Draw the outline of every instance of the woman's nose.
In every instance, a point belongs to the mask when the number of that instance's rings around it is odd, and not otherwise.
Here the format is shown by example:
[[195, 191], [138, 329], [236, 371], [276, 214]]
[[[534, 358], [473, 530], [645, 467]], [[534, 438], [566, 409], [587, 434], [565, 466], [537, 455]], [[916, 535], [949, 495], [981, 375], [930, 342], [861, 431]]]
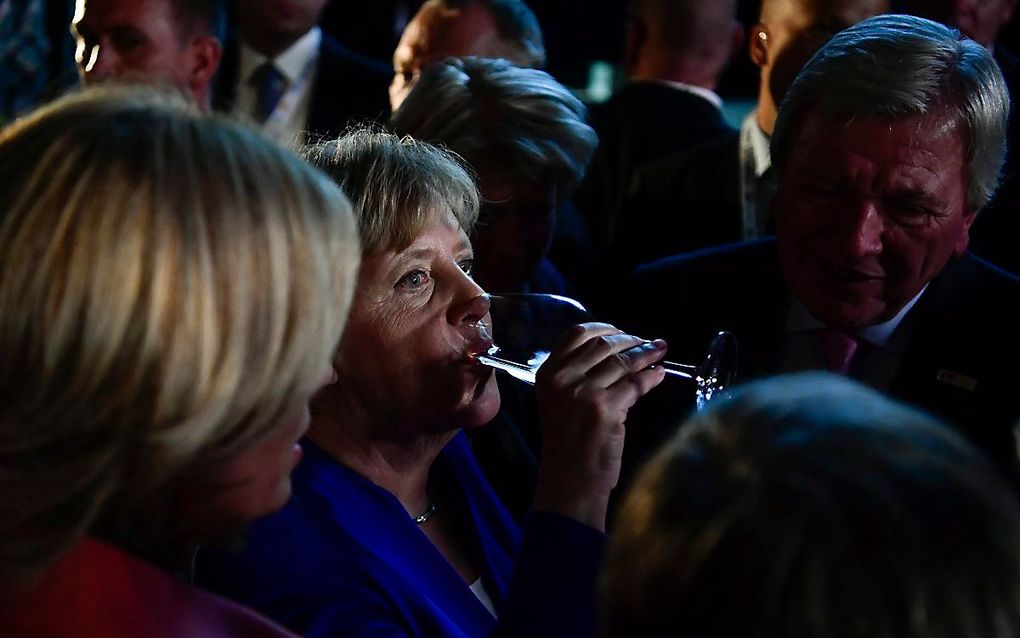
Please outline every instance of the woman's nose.
[[449, 316], [450, 323], [456, 325], [467, 323], [476, 323], [485, 317], [489, 313], [490, 301], [488, 295], [472, 280], [468, 279], [470, 286], [466, 286], [453, 300], [450, 307]]

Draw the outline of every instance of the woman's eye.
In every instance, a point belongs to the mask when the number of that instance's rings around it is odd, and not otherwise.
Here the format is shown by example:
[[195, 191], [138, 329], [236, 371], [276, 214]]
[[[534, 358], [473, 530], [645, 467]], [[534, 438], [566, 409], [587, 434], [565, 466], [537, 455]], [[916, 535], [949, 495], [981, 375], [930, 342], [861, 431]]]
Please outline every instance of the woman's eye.
[[462, 271], [466, 274], [470, 276], [472, 275], [474, 266], [474, 259], [469, 259], [458, 262], [458, 264]]
[[398, 287], [401, 287], [414, 290], [414, 289], [418, 289], [428, 284], [429, 278], [429, 274], [423, 270], [415, 270], [402, 277], [398, 283]]

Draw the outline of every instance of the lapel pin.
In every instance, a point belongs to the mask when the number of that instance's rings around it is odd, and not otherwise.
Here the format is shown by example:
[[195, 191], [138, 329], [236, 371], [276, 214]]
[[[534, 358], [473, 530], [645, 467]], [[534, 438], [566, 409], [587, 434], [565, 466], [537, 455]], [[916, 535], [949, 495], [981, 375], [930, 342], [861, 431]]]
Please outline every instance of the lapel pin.
[[975, 391], [978, 382], [977, 379], [946, 369], [940, 369], [936, 375], [936, 379], [943, 383], [969, 391]]

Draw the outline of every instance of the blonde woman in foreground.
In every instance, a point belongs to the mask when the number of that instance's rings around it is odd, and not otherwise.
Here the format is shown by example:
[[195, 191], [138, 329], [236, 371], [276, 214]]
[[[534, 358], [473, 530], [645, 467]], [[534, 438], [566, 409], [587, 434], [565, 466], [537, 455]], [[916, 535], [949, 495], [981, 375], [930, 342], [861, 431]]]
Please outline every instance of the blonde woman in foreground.
[[296, 443], [307, 428], [309, 397], [333, 378], [330, 361], [346, 319], [359, 252], [350, 204], [335, 185], [288, 152], [238, 125], [202, 117], [166, 95], [112, 88], [68, 98], [15, 123], [0, 136], [0, 434], [0, 636], [277, 636], [290, 634], [248, 610], [190, 586], [171, 572], [184, 572], [192, 544], [228, 541], [249, 521], [280, 508], [290, 495], [289, 474], [302, 455]]

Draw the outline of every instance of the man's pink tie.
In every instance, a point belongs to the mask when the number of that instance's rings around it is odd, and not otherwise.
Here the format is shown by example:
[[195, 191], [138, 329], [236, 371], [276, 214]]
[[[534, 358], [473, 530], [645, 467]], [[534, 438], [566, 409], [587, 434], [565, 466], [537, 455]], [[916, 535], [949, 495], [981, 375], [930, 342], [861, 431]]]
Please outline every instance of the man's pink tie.
[[846, 374], [849, 369], [852, 359], [858, 347], [858, 343], [853, 337], [842, 331], [830, 328], [823, 328], [816, 331], [822, 353], [828, 370], [840, 374]]

